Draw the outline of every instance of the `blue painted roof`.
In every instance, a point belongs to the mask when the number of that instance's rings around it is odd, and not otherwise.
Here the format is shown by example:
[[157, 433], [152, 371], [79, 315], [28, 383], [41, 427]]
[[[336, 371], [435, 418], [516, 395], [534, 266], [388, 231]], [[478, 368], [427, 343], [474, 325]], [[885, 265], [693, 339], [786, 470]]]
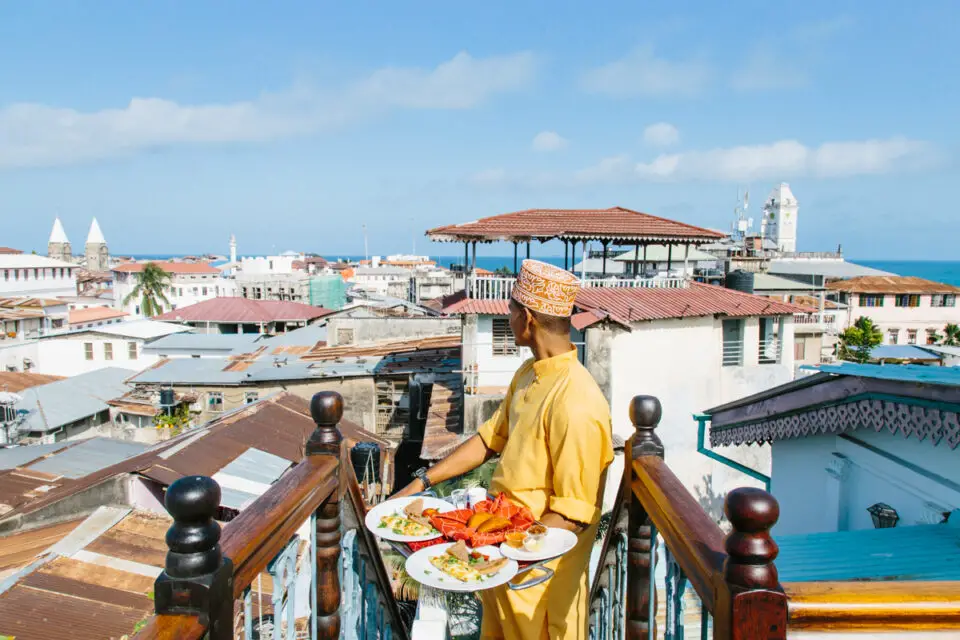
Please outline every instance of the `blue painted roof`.
[[230, 352], [241, 347], [245, 351], [250, 351], [252, 344], [262, 337], [258, 334], [217, 334], [179, 333], [164, 337], [145, 345], [143, 349], [147, 352], [167, 353], [173, 351], [211, 351]]
[[63, 426], [83, 419], [109, 409], [106, 401], [122, 396], [132, 388], [124, 381], [134, 375], [136, 371], [115, 367], [108, 367], [21, 391], [22, 400], [16, 404], [16, 411], [26, 413], [26, 417], [18, 427], [21, 432], [42, 432], [55, 431]]
[[782, 582], [865, 580], [960, 580], [960, 525], [949, 523], [802, 535], [777, 536], [774, 528], [774, 538], [781, 549], [775, 562]]
[[78, 479], [117, 463], [125, 459], [141, 453], [147, 449], [148, 445], [132, 442], [96, 437], [87, 440], [29, 466], [28, 469], [74, 479]]
[[872, 349], [870, 354], [872, 359], [879, 360], [891, 359], [910, 360], [939, 360], [942, 356], [914, 345], [878, 345]]
[[945, 367], [903, 364], [889, 364], [885, 365], [844, 362], [839, 364], [827, 365], [803, 365], [801, 369], [822, 372], [839, 375], [847, 375], [888, 380], [955, 386], [960, 386], [960, 367]]

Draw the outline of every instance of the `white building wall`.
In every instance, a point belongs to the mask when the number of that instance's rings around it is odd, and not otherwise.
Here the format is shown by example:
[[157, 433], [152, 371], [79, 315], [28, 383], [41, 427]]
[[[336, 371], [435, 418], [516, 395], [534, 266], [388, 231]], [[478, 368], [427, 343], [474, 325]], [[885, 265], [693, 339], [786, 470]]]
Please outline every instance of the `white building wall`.
[[64, 276], [60, 277], [61, 268], [10, 268], [0, 267], [0, 297], [13, 297], [20, 296], [44, 298], [51, 298], [77, 296], [77, 287], [75, 267], [64, 267]]
[[297, 260], [303, 260], [303, 256], [267, 256], [265, 257], [245, 257], [241, 259], [240, 265], [240, 269], [244, 274], [253, 275], [280, 274], [293, 272], [293, 262]]
[[[781, 506], [781, 516], [774, 533], [780, 535], [867, 529], [874, 527], [867, 508], [881, 501], [895, 508], [901, 518], [897, 526], [940, 523], [943, 513], [960, 508], [960, 466], [956, 462], [956, 453], [944, 444], [934, 445], [929, 439], [921, 441], [897, 433], [862, 431], [851, 432], [849, 436], [884, 452], [886, 456], [833, 434], [777, 441], [772, 445], [773, 473], [771, 489]], [[825, 499], [811, 499], [812, 496], [825, 496]]]
[[493, 319], [501, 316], [480, 315], [477, 319], [476, 341], [472, 344], [464, 344], [464, 349], [471, 349], [475, 355], [473, 360], [478, 366], [477, 387], [508, 387], [516, 371], [524, 361], [533, 356], [527, 347], [519, 347], [517, 355], [493, 355]]
[[[793, 380], [793, 334], [792, 319], [781, 319], [784, 342], [791, 347], [784, 349], [779, 363], [758, 365], [759, 318], [745, 318], [744, 343], [744, 366], [722, 366], [722, 326], [720, 318], [707, 317], [668, 320], [634, 324], [634, 331], [616, 334], [610, 349], [610, 365], [611, 409], [614, 432], [626, 439], [634, 432], [629, 417], [630, 402], [635, 395], [652, 395], [660, 398], [663, 414], [657, 432], [664, 444], [666, 461], [677, 476], [696, 496], [701, 497], [714, 515], [719, 515], [723, 494], [739, 486], [760, 486], [758, 482], [712, 460], [697, 452], [697, 424], [692, 417], [707, 409]], [[725, 447], [719, 452], [765, 474], [770, 472], [770, 452], [761, 447]], [[618, 460], [609, 477], [617, 479], [622, 471], [622, 460]]]
[[[181, 308], [218, 297], [233, 297], [237, 296], [235, 280], [215, 274], [175, 274], [171, 279], [170, 289], [165, 293], [171, 307], [164, 305], [164, 311]], [[126, 311], [134, 318], [143, 318], [139, 299], [130, 300], [126, 305], [124, 301], [135, 287], [137, 274], [115, 273], [114, 307]]]
[[[37, 340], [10, 347], [0, 346], [0, 366], [4, 371], [12, 369], [19, 371], [25, 371], [24, 358], [28, 359], [30, 366], [29, 371], [35, 373], [68, 377], [109, 367], [119, 367], [139, 371], [156, 364], [160, 359], [158, 355], [143, 353], [143, 339], [112, 337], [93, 334], [88, 335]], [[93, 345], [93, 360], [87, 360], [85, 346], [88, 342]], [[136, 359], [130, 359], [129, 344], [132, 342], [136, 344], [137, 354]], [[106, 344], [112, 345], [112, 360], [106, 360]]]
[[960, 324], [960, 307], [932, 307], [932, 295], [920, 295], [920, 307], [896, 307], [896, 295], [885, 294], [882, 307], [860, 307], [860, 294], [850, 294], [849, 307], [847, 311], [845, 328], [851, 326], [858, 318], [865, 316], [874, 321], [884, 333], [884, 344], [891, 344], [889, 332], [892, 328], [898, 330], [898, 344], [908, 344], [908, 330], [918, 330], [917, 344], [926, 344], [929, 332], [936, 331], [941, 332], [947, 323]]

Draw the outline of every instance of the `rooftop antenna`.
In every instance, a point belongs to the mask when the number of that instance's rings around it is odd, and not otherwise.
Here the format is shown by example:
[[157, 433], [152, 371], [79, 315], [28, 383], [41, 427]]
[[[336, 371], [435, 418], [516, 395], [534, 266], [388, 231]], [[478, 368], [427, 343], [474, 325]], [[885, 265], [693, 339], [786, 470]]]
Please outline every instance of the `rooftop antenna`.
[[362, 227], [364, 239], [364, 246], [365, 260], [369, 262], [369, 257], [368, 242], [366, 225], [365, 222]]

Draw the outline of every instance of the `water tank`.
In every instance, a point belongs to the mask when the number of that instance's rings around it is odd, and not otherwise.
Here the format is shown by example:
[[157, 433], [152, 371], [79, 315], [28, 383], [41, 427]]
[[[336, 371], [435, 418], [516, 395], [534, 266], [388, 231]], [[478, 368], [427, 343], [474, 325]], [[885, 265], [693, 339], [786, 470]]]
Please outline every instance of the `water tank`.
[[160, 389], [160, 405], [163, 407], [171, 407], [175, 404], [174, 395], [174, 389]]
[[381, 469], [380, 460], [380, 450], [378, 444], [367, 442], [362, 442], [355, 445], [351, 450], [351, 460], [356, 476], [361, 483], [363, 482], [366, 474], [367, 481], [376, 483], [380, 483], [380, 473]]
[[726, 277], [725, 284], [726, 288], [751, 294], [754, 293], [754, 285], [755, 273], [742, 270], [735, 270], [728, 273]]

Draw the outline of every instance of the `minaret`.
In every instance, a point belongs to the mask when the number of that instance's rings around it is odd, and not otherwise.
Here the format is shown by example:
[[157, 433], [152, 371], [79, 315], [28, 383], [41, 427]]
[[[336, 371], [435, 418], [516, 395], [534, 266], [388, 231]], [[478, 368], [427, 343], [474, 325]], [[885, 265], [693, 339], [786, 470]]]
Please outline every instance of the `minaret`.
[[236, 240], [235, 235], [231, 234], [230, 239], [230, 263], [236, 263], [237, 259], [237, 244]]
[[71, 246], [59, 217], [56, 217], [48, 243], [48, 257], [65, 261], [70, 261], [72, 257], [72, 251]]
[[787, 183], [781, 183], [773, 189], [763, 207], [764, 217], [766, 224], [766, 235], [772, 239], [777, 244], [779, 251], [789, 253], [796, 252], [797, 242], [798, 202]]
[[86, 269], [92, 272], [100, 272], [109, 270], [109, 253], [105, 239], [96, 219], [94, 217], [86, 241], [85, 247]]

